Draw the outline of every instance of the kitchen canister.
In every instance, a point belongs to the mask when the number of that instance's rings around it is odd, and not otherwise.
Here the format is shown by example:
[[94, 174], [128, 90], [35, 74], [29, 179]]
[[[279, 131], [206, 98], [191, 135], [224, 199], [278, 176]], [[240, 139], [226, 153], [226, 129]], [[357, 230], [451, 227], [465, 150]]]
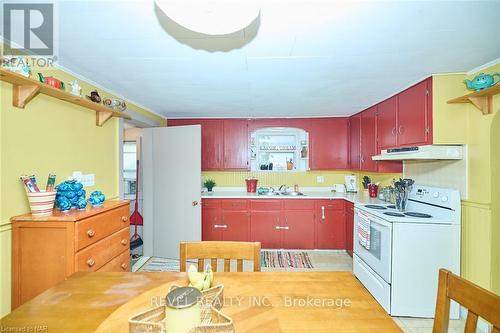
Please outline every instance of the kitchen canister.
[[165, 324], [166, 332], [171, 333], [188, 333], [192, 328], [201, 324], [201, 305], [200, 303], [202, 294], [198, 289], [191, 287], [181, 287], [172, 290], [167, 294], [166, 301], [165, 314], [166, 320]]
[[40, 192], [28, 192], [27, 194], [32, 216], [35, 217], [41, 217], [48, 216], [52, 215], [56, 194], [55, 191], [46, 192], [42, 191]]

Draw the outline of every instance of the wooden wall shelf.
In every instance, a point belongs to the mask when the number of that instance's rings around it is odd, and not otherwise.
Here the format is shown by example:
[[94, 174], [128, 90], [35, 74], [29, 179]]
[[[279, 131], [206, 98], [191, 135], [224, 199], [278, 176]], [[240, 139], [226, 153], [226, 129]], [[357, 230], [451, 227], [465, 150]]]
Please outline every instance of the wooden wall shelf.
[[478, 91], [459, 97], [452, 99], [447, 102], [448, 104], [463, 103], [471, 103], [477, 107], [484, 115], [492, 113], [493, 105], [493, 96], [500, 93], [500, 84], [499, 84], [492, 87]]
[[127, 119], [131, 119], [130, 116], [122, 112], [113, 111], [101, 104], [92, 102], [84, 98], [75, 96], [63, 90], [58, 89], [30, 78], [26, 77], [3, 68], [0, 68], [0, 80], [13, 84], [13, 106], [20, 108], [24, 108], [26, 104], [38, 94], [40, 93], [77, 105], [96, 111], [96, 125], [101, 126], [109, 119], [112, 117], [117, 117]]

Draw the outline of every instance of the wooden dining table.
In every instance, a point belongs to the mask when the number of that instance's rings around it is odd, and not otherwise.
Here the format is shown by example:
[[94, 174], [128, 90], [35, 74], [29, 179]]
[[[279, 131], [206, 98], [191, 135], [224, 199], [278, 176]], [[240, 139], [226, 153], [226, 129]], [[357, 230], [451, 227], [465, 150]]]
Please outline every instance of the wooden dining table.
[[[221, 311], [232, 319], [236, 332], [403, 332], [356, 278], [349, 272], [285, 272], [229, 273], [215, 273], [215, 284], [224, 284], [224, 304]], [[57, 333], [70, 332], [74, 333], [95, 332], [128, 332], [128, 319], [134, 315], [148, 309], [152, 304], [136, 302], [145, 295], [151, 296], [152, 289], [160, 298], [164, 297], [170, 285], [186, 285], [187, 281], [186, 273], [165, 272], [111, 273], [76, 273], [61, 283], [22, 305], [0, 320], [0, 332], [49, 332]]]

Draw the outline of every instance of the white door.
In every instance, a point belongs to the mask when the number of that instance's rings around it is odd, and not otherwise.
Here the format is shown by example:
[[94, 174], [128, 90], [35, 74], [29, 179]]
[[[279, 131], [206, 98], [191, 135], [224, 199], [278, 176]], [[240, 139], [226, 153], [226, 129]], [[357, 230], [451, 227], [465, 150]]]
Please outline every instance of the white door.
[[187, 126], [152, 128], [144, 130], [142, 146], [143, 166], [143, 175], [144, 255], [175, 259], [179, 259], [179, 242], [184, 241], [201, 241], [201, 208], [201, 125]]

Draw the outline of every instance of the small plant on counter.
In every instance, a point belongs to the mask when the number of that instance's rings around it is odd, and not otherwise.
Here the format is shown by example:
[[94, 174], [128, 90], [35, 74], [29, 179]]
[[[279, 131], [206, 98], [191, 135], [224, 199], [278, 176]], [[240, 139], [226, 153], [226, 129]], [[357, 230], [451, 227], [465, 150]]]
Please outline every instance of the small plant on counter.
[[212, 192], [213, 187], [216, 185], [215, 181], [211, 179], [208, 179], [204, 181], [203, 185], [206, 189], [207, 187], [208, 192]]

